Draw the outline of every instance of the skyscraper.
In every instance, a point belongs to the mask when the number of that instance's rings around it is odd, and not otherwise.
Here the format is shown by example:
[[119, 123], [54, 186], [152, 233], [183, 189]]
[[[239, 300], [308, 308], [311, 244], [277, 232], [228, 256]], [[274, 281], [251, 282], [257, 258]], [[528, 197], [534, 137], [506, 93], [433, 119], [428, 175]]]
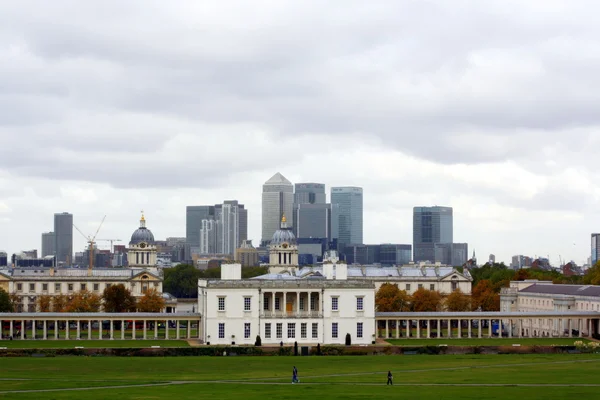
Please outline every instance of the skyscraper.
[[200, 228], [201, 230], [203, 220], [214, 219], [215, 211], [213, 206], [204, 205], [206, 206], [186, 206], [186, 242], [190, 247], [190, 252], [198, 252], [200, 247]]
[[54, 232], [45, 232], [47, 233], [42, 233], [42, 242], [41, 253], [42, 257], [51, 256], [55, 255], [55, 236]]
[[600, 259], [600, 233], [592, 233], [591, 236], [591, 266], [594, 266]]
[[296, 183], [294, 195], [293, 229], [297, 238], [330, 238], [330, 226], [331, 222], [330, 205], [326, 203], [325, 185], [320, 183]]
[[294, 204], [326, 204], [325, 184], [319, 183], [295, 183], [294, 200]]
[[[450, 207], [414, 207], [413, 212], [413, 247], [414, 255], [413, 259], [415, 262], [424, 261], [437, 261], [444, 253], [443, 246], [438, 246], [436, 257], [436, 244], [449, 244], [453, 243], [453, 209]], [[451, 263], [449, 259], [447, 263]]]
[[262, 236], [261, 245], [265, 245], [269, 243], [272, 238], [274, 233], [280, 228], [281, 220], [283, 215], [291, 216], [293, 213], [293, 205], [294, 199], [293, 186], [291, 182], [285, 178], [282, 174], [278, 172], [263, 185], [262, 202]]
[[54, 226], [55, 244], [54, 248], [56, 252], [56, 263], [64, 263], [68, 265], [72, 264], [73, 250], [73, 215], [66, 212], [54, 214]]
[[[338, 248], [343, 250], [346, 245], [351, 244], [363, 244], [363, 189], [359, 187], [331, 187], [331, 199], [332, 211], [337, 206], [336, 212], [332, 212], [332, 216], [338, 220], [331, 223], [336, 225], [338, 237]], [[336, 229], [332, 225], [332, 231]]]

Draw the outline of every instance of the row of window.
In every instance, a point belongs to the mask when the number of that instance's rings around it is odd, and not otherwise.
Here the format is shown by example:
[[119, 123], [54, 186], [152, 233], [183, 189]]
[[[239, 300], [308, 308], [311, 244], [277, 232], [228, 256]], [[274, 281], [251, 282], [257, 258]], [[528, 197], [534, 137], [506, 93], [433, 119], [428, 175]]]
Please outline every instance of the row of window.
[[[406, 284], [405, 287], [405, 289], [407, 292], [411, 290], [411, 284]], [[435, 284], [430, 284], [429, 286], [429, 290], [434, 291], [435, 289]], [[423, 284], [418, 284], [417, 287], [419, 289], [425, 288]], [[454, 286], [453, 285], [453, 290], [455, 290]]]
[[[88, 285], [85, 283], [76, 284], [71, 283], [67, 284], [67, 291], [72, 292], [75, 290], [82, 290], [80, 291], [88, 290]], [[54, 293], [61, 293], [63, 285], [62, 283], [54, 283]], [[28, 285], [29, 292], [36, 292], [36, 283], [30, 283], [24, 285]], [[100, 292], [100, 283], [94, 283], [91, 287], [94, 292]], [[42, 283], [41, 288], [42, 292], [47, 292], [49, 288], [49, 283]], [[17, 283], [16, 288], [17, 292], [22, 292], [24, 283]], [[136, 284], [135, 282], [130, 282], [131, 288], [135, 288]], [[108, 283], [104, 286], [109, 289], [113, 284]], [[158, 287], [159, 283], [154, 281], [154, 287]], [[149, 284], [144, 281], [143, 286], [147, 286]]]
[[[287, 333], [286, 339], [296, 339], [296, 323], [286, 323]], [[284, 323], [275, 323], [275, 339], [283, 339], [283, 333]], [[264, 335], [265, 339], [272, 339], [272, 323], [265, 323], [264, 328]], [[339, 327], [337, 322], [333, 322], [331, 325], [331, 336], [335, 339], [339, 337]], [[308, 323], [300, 323], [300, 339], [307, 339], [307, 333]], [[226, 334], [225, 323], [218, 323], [218, 335], [219, 339], [224, 339]], [[356, 325], [356, 338], [363, 338], [363, 323], [359, 321]], [[251, 338], [251, 323], [244, 323], [244, 338], [247, 339]], [[311, 323], [311, 329], [312, 339], [318, 339], [318, 323]]]
[[[331, 311], [339, 311], [339, 297], [335, 296], [331, 296]], [[356, 311], [364, 311], [364, 297], [356, 297]], [[225, 296], [221, 297], [218, 297], [218, 311], [225, 311], [226, 309]], [[243, 298], [244, 311], [251, 311], [251, 297], [248, 296]], [[281, 310], [280, 303], [278, 296], [275, 299], [275, 310]], [[304, 309], [304, 299], [300, 297], [299, 308], [302, 312]], [[315, 298], [311, 296], [311, 310], [314, 311], [316, 306], [313, 301]], [[264, 310], [269, 310], [268, 305], [268, 301], [265, 300], [264, 306]]]

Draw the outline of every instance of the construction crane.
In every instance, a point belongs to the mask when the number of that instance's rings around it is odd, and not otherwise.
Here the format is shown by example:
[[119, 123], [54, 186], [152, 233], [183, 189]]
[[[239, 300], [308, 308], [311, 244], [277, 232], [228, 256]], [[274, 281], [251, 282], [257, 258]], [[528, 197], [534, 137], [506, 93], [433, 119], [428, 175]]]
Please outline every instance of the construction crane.
[[73, 225], [80, 234], [85, 238], [88, 243], [89, 247], [88, 246], [89, 252], [89, 261], [88, 272], [92, 273], [91, 272], [93, 268], [93, 259], [94, 259], [93, 255], [94, 251], [95, 239], [106, 217], [106, 215], [104, 215], [101, 222], [98, 227], [98, 228], [93, 236], [89, 236], [85, 235], [74, 223]]
[[114, 253], [113, 242], [120, 242], [123, 240], [119, 239], [96, 239], [96, 242], [101, 241], [106, 241], [110, 242], [110, 251], [112, 255]]

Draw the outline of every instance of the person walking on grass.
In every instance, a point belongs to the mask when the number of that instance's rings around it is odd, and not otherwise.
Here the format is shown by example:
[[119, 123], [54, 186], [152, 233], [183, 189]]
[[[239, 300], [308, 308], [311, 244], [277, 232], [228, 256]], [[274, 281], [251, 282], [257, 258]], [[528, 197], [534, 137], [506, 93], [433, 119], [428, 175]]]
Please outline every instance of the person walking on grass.
[[391, 371], [388, 371], [387, 378], [387, 385], [393, 385], [393, 377]]
[[299, 383], [298, 376], [298, 372], [296, 367], [294, 365], [293, 370], [292, 384], [293, 383]]

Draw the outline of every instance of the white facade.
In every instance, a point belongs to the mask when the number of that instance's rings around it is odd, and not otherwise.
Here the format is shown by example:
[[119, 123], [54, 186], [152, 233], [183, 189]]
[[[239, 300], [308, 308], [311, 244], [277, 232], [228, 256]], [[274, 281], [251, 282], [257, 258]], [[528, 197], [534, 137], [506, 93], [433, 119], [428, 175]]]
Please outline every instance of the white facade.
[[241, 266], [237, 264], [223, 264], [221, 277], [226, 279], [210, 281], [199, 280], [199, 311], [203, 316], [203, 340], [212, 344], [255, 344], [256, 336], [260, 335], [263, 344], [294, 344], [345, 344], [346, 334], [350, 334], [352, 344], [370, 344], [375, 333], [375, 307], [374, 300], [375, 292], [373, 283], [330, 279], [287, 279], [281, 275], [268, 279], [241, 279]]

